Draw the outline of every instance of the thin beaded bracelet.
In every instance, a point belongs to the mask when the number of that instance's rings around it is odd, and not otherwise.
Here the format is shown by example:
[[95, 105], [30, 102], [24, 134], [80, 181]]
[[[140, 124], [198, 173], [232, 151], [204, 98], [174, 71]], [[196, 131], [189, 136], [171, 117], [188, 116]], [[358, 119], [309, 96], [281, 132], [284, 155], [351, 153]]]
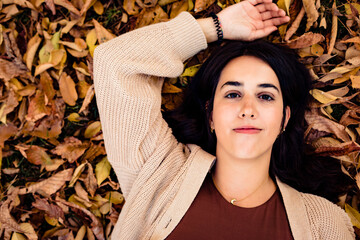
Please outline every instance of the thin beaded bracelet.
[[217, 15], [213, 12], [211, 12], [210, 15], [212, 17], [216, 28], [218, 40], [217, 39], [218, 43], [221, 43], [223, 39], [223, 32], [221, 26], [221, 24], [219, 20]]

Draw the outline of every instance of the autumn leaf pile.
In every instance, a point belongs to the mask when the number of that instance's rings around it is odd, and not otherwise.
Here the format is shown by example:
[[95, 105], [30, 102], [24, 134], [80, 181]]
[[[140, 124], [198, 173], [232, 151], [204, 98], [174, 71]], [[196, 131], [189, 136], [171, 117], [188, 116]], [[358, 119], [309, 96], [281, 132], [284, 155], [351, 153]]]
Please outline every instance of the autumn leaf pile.
[[[212, 10], [216, 12], [236, 2], [231, 0], [127, 0], [121, 1], [79, 0], [0, 0], [0, 178], [0, 239], [108, 239], [124, 203], [120, 187], [107, 159], [94, 93], [92, 74], [93, 53], [96, 46], [130, 30], [173, 18], [182, 11], [189, 11], [196, 17], [207, 17]], [[311, 92], [313, 99], [310, 112], [306, 116], [308, 127], [305, 138], [307, 142], [315, 147], [315, 154], [335, 157], [342, 162], [342, 170], [360, 186], [360, 176], [357, 172], [359, 161], [360, 108], [359, 104], [360, 72], [360, 5], [356, 1], [280, 0], [276, 3], [292, 18], [290, 22], [268, 37], [270, 41], [287, 45], [297, 51], [313, 76], [315, 88]], [[211, 44], [209, 48], [186, 62], [184, 73], [178, 78], [166, 80], [163, 90], [163, 110], [173, 109], [181, 100], [182, 91], [216, 44]], [[339, 203], [348, 213], [356, 230], [360, 229], [359, 198], [358, 188], [353, 190], [341, 198]]]

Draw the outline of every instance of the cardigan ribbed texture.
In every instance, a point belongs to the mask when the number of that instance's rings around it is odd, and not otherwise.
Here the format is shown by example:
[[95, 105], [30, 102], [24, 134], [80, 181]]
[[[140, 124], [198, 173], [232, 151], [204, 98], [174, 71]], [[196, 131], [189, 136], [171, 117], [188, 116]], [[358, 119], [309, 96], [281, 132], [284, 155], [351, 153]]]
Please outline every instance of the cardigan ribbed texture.
[[[196, 145], [178, 143], [161, 114], [161, 89], [165, 77], [173, 78], [179, 76], [184, 70], [183, 62], [207, 47], [206, 38], [195, 18], [189, 12], [183, 12], [175, 18], [167, 22], [150, 25], [124, 34], [98, 46], [94, 53], [94, 80], [96, 96], [108, 159], [116, 174], [126, 201], [112, 234], [112, 240], [164, 239], [174, 229], [191, 204], [208, 172], [216, 159]], [[303, 194], [278, 180], [277, 181], [284, 203], [294, 240], [318, 239], [335, 240], [354, 239], [354, 232], [349, 218], [341, 208], [323, 198], [309, 194]]]

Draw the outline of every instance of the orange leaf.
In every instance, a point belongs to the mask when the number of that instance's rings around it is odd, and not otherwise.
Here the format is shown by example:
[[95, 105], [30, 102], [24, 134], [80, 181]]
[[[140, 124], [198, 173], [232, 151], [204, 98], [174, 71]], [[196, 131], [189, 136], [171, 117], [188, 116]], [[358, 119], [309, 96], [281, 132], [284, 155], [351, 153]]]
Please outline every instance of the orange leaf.
[[64, 72], [63, 72], [60, 77], [59, 82], [59, 86], [61, 94], [65, 102], [66, 103], [71, 106], [74, 106], [76, 103], [77, 98], [78, 100], [78, 96], [76, 91], [75, 84], [71, 77], [69, 76]]

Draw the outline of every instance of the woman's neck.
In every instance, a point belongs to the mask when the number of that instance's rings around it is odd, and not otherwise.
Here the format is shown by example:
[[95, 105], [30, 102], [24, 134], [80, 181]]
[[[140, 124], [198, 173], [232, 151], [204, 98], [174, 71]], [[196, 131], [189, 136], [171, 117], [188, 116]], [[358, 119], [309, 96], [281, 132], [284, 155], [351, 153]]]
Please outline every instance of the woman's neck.
[[269, 167], [270, 161], [265, 158], [254, 160], [245, 159], [247, 160], [229, 160], [229, 158], [223, 158], [217, 155], [217, 160], [213, 172], [213, 180], [218, 190], [225, 199], [229, 201], [236, 199], [234, 205], [251, 208], [258, 206], [264, 203], [272, 196], [276, 189], [276, 185], [269, 175]]

